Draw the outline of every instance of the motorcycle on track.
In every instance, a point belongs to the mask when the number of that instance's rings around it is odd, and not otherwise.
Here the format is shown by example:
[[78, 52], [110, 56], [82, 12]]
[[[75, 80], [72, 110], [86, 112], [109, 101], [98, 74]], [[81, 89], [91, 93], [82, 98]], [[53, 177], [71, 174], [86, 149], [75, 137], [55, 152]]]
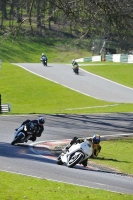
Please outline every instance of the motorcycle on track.
[[77, 62], [75, 60], [72, 64], [72, 68], [74, 73], [78, 75], [79, 73], [79, 67]]
[[41, 59], [42, 64], [45, 66], [47, 66], [47, 57], [43, 56]]
[[73, 144], [66, 152], [62, 152], [57, 159], [57, 161], [56, 161], [58, 165], [63, 165], [65, 163], [68, 167], [72, 168], [73, 167], [77, 164], [83, 164], [84, 166], [84, 161], [89, 158], [92, 154], [92, 143], [88, 140], [87, 139], [85, 140], [81, 143]]
[[76, 65], [73, 65], [72, 70], [73, 68], [73, 72], [76, 74], [79, 74], [79, 68], [78, 64], [74, 64]]
[[22, 125], [17, 129], [16, 130], [15, 135], [13, 141], [12, 140], [11, 145], [14, 145], [18, 143], [22, 143], [26, 142], [30, 139], [32, 138], [35, 133], [37, 129], [36, 125], [35, 127], [33, 123], [30, 122], [24, 125]]

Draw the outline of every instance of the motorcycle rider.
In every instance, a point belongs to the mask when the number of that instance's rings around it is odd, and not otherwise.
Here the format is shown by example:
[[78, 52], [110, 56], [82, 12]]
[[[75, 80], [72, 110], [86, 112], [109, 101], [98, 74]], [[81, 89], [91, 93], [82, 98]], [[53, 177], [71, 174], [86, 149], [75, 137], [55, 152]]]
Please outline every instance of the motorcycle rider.
[[[41, 135], [44, 130], [44, 125], [45, 121], [44, 117], [39, 117], [39, 119], [31, 120], [28, 119], [21, 124], [21, 126], [24, 125], [28, 124], [27, 125], [28, 129], [32, 132], [34, 133], [30, 139], [28, 140], [36, 141], [36, 138], [41, 136]], [[16, 131], [18, 130], [17, 128]]]
[[78, 65], [78, 64], [73, 58], [72, 63], [73, 67], [74, 65]]
[[72, 60], [72, 65], [73, 67], [72, 68], [75, 73], [77, 69], [77, 73], [78, 73], [78, 69], [79, 69], [78, 63], [74, 60]]
[[48, 59], [46, 55], [45, 56], [43, 52], [40, 59], [42, 61], [44, 58], [46, 61], [46, 65], [47, 63], [47, 61]]
[[[61, 150], [64, 152], [68, 151], [70, 147], [74, 144], [78, 143], [82, 143], [85, 139], [87, 139], [91, 142], [92, 146], [92, 153], [91, 158], [93, 158], [97, 157], [101, 150], [100, 141], [100, 135], [97, 134], [92, 137], [88, 138], [83, 139], [85, 138], [80, 138], [74, 137], [68, 145], [63, 149]], [[81, 163], [85, 166], [87, 166], [87, 163], [88, 159], [85, 160]]]

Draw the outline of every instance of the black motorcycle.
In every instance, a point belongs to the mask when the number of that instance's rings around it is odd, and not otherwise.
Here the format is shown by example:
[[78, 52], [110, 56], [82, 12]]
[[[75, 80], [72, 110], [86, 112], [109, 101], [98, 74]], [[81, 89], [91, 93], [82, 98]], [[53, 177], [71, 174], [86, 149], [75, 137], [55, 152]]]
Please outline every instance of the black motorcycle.
[[47, 56], [46, 58], [45, 56], [41, 58], [41, 60], [44, 66], [47, 66]]
[[79, 73], [79, 68], [78, 64], [74, 64], [72, 68], [74, 73], [78, 75]]
[[34, 136], [34, 134], [36, 134], [37, 127], [31, 122], [28, 123], [23, 125], [22, 125], [17, 129], [16, 130], [14, 138], [12, 142], [11, 141], [11, 145], [17, 144], [18, 143], [22, 143], [26, 142]]

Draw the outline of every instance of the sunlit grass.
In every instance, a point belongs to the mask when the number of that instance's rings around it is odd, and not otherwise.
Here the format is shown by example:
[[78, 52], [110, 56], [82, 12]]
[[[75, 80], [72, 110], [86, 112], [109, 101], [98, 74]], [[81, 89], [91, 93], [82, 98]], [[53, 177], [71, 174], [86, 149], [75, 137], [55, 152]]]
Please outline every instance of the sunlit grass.
[[[76, 41], [77, 40], [71, 39], [62, 39], [58, 38], [52, 39], [53, 38], [35, 37], [8, 37], [8, 35], [6, 40], [4, 37], [0, 37], [0, 59], [4, 62], [28, 62], [33, 63], [40, 62], [40, 57], [42, 53], [46, 54], [49, 62], [68, 62], [72, 60], [77, 58], [89, 56], [90, 54], [86, 48], [87, 47], [82, 48], [82, 44], [77, 46], [75, 45]], [[6, 34], [5, 37], [6, 38]]]
[[133, 153], [132, 155], [133, 149], [133, 144], [132, 146], [133, 141], [133, 137], [129, 137], [131, 138], [112, 139], [114, 140], [102, 141], [101, 143], [102, 149], [97, 159], [91, 161], [95, 161], [95, 163], [106, 166], [111, 167], [121, 172], [128, 174], [133, 174]]
[[133, 112], [133, 104], [125, 104], [123, 103], [119, 104], [98, 100], [71, 90], [60, 85], [47, 80], [30, 73], [16, 66], [10, 64], [2, 63], [2, 69], [0, 72], [0, 91], [2, 95], [2, 103], [10, 103], [12, 108], [12, 113], [48, 113], [46, 114], [55, 113], [81, 114], [93, 113], [124, 112]]
[[[91, 65], [91, 63], [88, 63], [88, 66], [82, 66], [82, 63], [80, 67], [90, 72], [101, 76], [113, 81], [115, 81], [126, 86], [131, 87], [133, 88], [133, 63], [122, 63], [106, 62], [100, 62], [99, 65]], [[94, 64], [93, 62], [92, 64]], [[96, 62], [95, 64], [97, 64]]]
[[76, 186], [64, 183], [60, 183], [46, 180], [37, 178], [33, 178], [26, 176], [18, 175], [9, 173], [1, 172], [0, 171], [0, 176], [1, 184], [0, 189], [1, 187], [0, 198], [2, 200], [21, 200], [25, 199], [30, 200], [59, 200], [59, 199], [64, 200], [83, 200], [87, 199], [92, 200], [96, 199], [101, 200], [108, 200], [106, 199], [113, 200], [117, 199], [124, 200], [131, 200], [133, 199], [133, 195], [124, 194], [111, 192], [97, 189], [92, 189], [84, 187]]

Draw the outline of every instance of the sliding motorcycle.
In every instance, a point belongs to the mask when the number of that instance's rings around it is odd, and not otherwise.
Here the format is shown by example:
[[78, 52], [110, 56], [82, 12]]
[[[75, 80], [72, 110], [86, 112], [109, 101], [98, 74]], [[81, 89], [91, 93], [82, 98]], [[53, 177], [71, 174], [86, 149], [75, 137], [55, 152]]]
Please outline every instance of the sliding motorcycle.
[[82, 164], [84, 167], [84, 161], [89, 158], [92, 154], [92, 143], [88, 140], [87, 139], [85, 140], [81, 143], [74, 144], [65, 152], [62, 151], [62, 152], [57, 159], [57, 161], [56, 161], [58, 165], [62, 165], [65, 164], [69, 167], [71, 168], [75, 166], [77, 164]]

